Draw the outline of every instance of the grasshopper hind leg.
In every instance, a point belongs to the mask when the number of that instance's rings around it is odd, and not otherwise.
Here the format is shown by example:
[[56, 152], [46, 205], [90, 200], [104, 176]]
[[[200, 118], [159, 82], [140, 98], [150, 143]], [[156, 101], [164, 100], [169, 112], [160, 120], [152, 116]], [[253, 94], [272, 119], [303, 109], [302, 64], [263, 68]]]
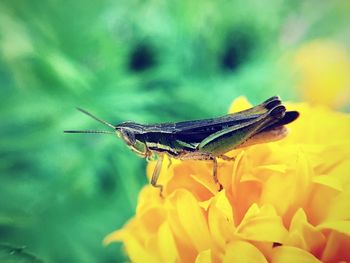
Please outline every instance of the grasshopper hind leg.
[[151, 180], [151, 184], [152, 186], [160, 189], [160, 196], [163, 197], [163, 193], [162, 195], [163, 189], [163, 185], [159, 184], [157, 184], [157, 181], [159, 177], [162, 165], [163, 160], [163, 156], [161, 155], [159, 155], [158, 158], [155, 169], [154, 169]]

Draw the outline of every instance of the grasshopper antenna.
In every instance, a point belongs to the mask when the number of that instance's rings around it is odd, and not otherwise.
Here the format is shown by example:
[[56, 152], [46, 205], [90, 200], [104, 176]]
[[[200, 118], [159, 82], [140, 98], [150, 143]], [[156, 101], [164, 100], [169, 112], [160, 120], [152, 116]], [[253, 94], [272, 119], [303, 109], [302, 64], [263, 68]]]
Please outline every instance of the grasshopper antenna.
[[[79, 133], [96, 134], [115, 134], [115, 132], [108, 131], [90, 130], [65, 130], [64, 133]], [[117, 129], [113, 125], [97, 117], [85, 110], [81, 108], [77, 107], [78, 110], [92, 118], [101, 123], [113, 129], [113, 130]]]
[[91, 134], [112, 134], [114, 135], [115, 133], [110, 131], [106, 131], [92, 130], [65, 130], [64, 133], [77, 133], [82, 134], [80, 133]]
[[99, 122], [113, 129], [114, 130], [115, 128], [116, 127], [111, 124], [97, 117], [92, 114], [81, 108], [77, 107], [78, 110], [94, 119]]

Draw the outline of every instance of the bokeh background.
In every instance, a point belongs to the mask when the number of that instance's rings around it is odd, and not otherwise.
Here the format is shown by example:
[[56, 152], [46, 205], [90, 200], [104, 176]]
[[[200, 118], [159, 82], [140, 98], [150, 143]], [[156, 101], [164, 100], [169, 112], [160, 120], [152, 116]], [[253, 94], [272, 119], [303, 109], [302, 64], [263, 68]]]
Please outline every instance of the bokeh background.
[[148, 123], [212, 117], [225, 114], [235, 96], [245, 95], [254, 104], [278, 93], [284, 100], [303, 101], [324, 105], [343, 111], [349, 111], [350, 67], [349, 51], [350, 43], [350, 1], [328, 1], [259, 1], [255, 0], [241, 1], [136, 1], [81, 1], [41, 1], [1, 0], [0, 5], [0, 210], [0, 259], [16, 262], [31, 262], [37, 258], [45, 262], [118, 262], [127, 260], [120, 244], [102, 246], [102, 240], [107, 234], [123, 225], [134, 213], [139, 190], [147, 181], [145, 175], [146, 161], [135, 156], [122, 142], [111, 136], [62, 134], [64, 129], [106, 129], [74, 108], [78, 105], [115, 124], [127, 120]]

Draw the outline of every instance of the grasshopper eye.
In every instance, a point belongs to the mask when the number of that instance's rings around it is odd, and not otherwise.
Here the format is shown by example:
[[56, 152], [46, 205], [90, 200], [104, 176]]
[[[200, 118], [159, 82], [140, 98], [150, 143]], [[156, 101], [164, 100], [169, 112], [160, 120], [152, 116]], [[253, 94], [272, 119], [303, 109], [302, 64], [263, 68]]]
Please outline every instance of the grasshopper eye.
[[131, 132], [127, 130], [121, 130], [120, 133], [121, 137], [125, 142], [127, 145], [131, 146], [135, 145], [136, 141], [134, 133]]

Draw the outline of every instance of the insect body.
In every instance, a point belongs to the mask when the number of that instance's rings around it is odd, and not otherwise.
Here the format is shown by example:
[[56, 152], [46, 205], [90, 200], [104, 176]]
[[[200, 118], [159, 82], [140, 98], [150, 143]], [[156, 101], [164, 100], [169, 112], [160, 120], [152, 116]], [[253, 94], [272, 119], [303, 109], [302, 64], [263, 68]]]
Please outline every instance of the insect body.
[[238, 148], [254, 144], [278, 140], [286, 136], [287, 132], [285, 125], [295, 120], [300, 114], [295, 111], [287, 111], [279, 97], [275, 96], [258, 105], [246, 110], [216, 118], [172, 123], [164, 123], [152, 125], [146, 125], [133, 122], [124, 122], [120, 124], [114, 125], [98, 118], [82, 109], [77, 109], [98, 121], [114, 129], [114, 132], [102, 131], [64, 131], [67, 133], [100, 133], [117, 134], [128, 146], [133, 151], [142, 157], [149, 158], [155, 155], [159, 157], [150, 183], [155, 187], [159, 187], [162, 192], [162, 185], [157, 184], [157, 180], [159, 176], [160, 170], [164, 155], [181, 160], [211, 160], [213, 163], [213, 178], [220, 191], [222, 187], [217, 178], [217, 158], [221, 158], [225, 160], [230, 160], [234, 159], [224, 155], [229, 151]]

